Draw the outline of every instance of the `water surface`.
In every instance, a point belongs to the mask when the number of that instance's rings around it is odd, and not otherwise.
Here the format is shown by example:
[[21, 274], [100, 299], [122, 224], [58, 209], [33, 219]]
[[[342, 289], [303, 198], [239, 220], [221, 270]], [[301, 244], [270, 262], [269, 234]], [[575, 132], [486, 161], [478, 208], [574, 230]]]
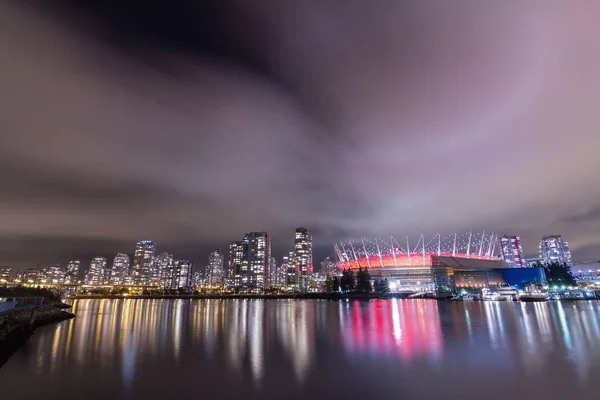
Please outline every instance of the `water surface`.
[[600, 399], [600, 302], [518, 303], [482, 302], [465, 303], [418, 300], [353, 301], [347, 302], [308, 300], [124, 300], [78, 300], [72, 307], [78, 318], [39, 329], [24, 348], [20, 349], [0, 370], [0, 386], [3, 399], [152, 399], [156, 398], [253, 399], [413, 399], [448, 398], [523, 399]]

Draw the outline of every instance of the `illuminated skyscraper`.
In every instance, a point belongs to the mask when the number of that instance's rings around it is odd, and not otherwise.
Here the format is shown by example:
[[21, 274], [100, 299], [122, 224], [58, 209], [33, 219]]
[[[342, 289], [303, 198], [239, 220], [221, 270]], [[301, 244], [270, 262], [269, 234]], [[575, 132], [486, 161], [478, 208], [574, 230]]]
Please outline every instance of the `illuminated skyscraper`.
[[170, 290], [178, 290], [191, 291], [192, 285], [192, 271], [193, 265], [190, 261], [184, 260], [169, 262], [165, 269], [164, 278], [165, 289]]
[[278, 276], [277, 271], [277, 263], [275, 257], [271, 256], [269, 262], [269, 287], [271, 288], [275, 288], [279, 287]]
[[109, 277], [109, 282], [114, 285], [124, 284], [125, 279], [129, 274], [130, 258], [127, 254], [123, 253], [117, 253], [113, 260], [112, 266], [108, 273]]
[[79, 274], [80, 265], [80, 261], [76, 260], [72, 260], [67, 264], [65, 278], [65, 283], [77, 283]]
[[224, 257], [220, 250], [218, 249], [210, 253], [209, 258], [209, 263], [206, 270], [206, 283], [212, 286], [220, 286], [224, 284], [225, 275], [224, 266]]
[[234, 284], [237, 289], [244, 292], [256, 292], [261, 291], [268, 287], [269, 283], [269, 275], [268, 273], [271, 254], [271, 243], [267, 232], [252, 232], [245, 235], [241, 243], [242, 251], [241, 263], [233, 265], [236, 269], [234, 275], [235, 282]]
[[107, 262], [106, 258], [102, 257], [95, 257], [91, 262], [87, 273], [85, 279], [85, 284], [90, 285], [100, 285], [104, 284], [105, 272]]
[[542, 237], [539, 248], [539, 252], [543, 262], [547, 264], [555, 262], [564, 263], [570, 266], [572, 266], [571, 254], [569, 249], [568, 242], [564, 241], [561, 235], [551, 235]]
[[499, 243], [500, 255], [501, 259], [506, 262], [513, 267], [526, 267], [526, 263], [524, 259], [520, 239], [518, 236], [510, 236], [504, 235], [498, 239]]
[[0, 282], [5, 283], [12, 281], [12, 271], [13, 271], [12, 267], [0, 267]]
[[301, 292], [307, 292], [310, 282], [310, 276], [312, 273], [313, 262], [312, 253], [312, 234], [305, 228], [297, 228], [295, 234], [295, 240], [294, 257], [297, 268], [298, 280], [298, 290]]
[[235, 286], [235, 282], [239, 280], [239, 276], [235, 275], [240, 271], [242, 262], [243, 254], [243, 246], [242, 241], [237, 241], [231, 243], [229, 247], [229, 253], [228, 266], [226, 274], [228, 283], [231, 286]]
[[283, 258], [282, 267], [285, 266], [285, 282], [286, 290], [291, 291], [298, 291], [298, 275], [297, 271], [298, 269], [295, 261], [294, 252], [290, 252], [288, 256]]
[[133, 262], [133, 280], [135, 284], [141, 284], [145, 285], [150, 283], [150, 279], [153, 265], [155, 251], [156, 249], [155, 244], [149, 240], [140, 240], [136, 245]]
[[165, 282], [168, 266], [173, 263], [173, 254], [166, 253], [161, 253], [155, 257], [153, 262], [150, 282], [153, 285], [161, 287], [166, 287], [164, 286], [169, 284]]
[[42, 271], [43, 276], [43, 280], [47, 283], [51, 283], [55, 284], [64, 283], [65, 277], [65, 270], [57, 264], [57, 265], [44, 268], [43, 273]]

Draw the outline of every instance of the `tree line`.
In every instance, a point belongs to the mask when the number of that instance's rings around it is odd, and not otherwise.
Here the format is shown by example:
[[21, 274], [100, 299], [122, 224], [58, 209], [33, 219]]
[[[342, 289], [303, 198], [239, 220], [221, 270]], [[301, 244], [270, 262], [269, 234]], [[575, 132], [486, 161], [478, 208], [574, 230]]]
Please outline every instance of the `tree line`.
[[389, 292], [389, 285], [387, 279], [379, 279], [372, 282], [370, 274], [367, 268], [363, 268], [359, 267], [355, 274], [351, 269], [343, 269], [341, 277], [328, 277], [325, 283], [325, 289], [326, 293], [369, 293], [374, 292], [381, 293], [385, 293]]

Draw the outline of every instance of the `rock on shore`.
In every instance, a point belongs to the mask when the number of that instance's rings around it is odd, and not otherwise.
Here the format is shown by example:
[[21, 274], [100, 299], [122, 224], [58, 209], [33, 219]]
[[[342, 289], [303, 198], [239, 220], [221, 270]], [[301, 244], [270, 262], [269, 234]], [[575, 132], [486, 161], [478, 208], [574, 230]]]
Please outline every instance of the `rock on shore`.
[[54, 322], [58, 322], [75, 317], [75, 315], [52, 306], [39, 306], [32, 308], [15, 309], [10, 312], [0, 315], [0, 365], [1, 367], [14, 351], [24, 344], [28, 338], [38, 326]]

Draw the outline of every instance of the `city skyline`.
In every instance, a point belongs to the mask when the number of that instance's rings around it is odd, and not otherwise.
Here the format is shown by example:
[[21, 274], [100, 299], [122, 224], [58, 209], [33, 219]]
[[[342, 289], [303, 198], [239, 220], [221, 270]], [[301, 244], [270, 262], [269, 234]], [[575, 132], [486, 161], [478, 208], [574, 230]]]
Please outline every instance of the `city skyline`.
[[[301, 225], [312, 227], [316, 258], [331, 256], [331, 243], [348, 238], [490, 229], [520, 237], [526, 258], [534, 255], [540, 236], [559, 233], [567, 237], [575, 260], [597, 259], [600, 252], [600, 190], [596, 169], [600, 140], [594, 107], [600, 95], [594, 65], [600, 58], [594, 50], [595, 14], [565, 4], [548, 7], [541, 3], [517, 10], [500, 3], [477, 8], [478, 18], [470, 18], [469, 4], [458, 2], [446, 16], [446, 7], [420, 6], [408, 1], [386, 10], [357, 3], [334, 14], [323, 4], [283, 3], [268, 7], [260, 0], [265, 12], [258, 15], [243, 8], [230, 21], [177, 4], [168, 18], [153, 18], [154, 9], [134, 6], [136, 20], [150, 23], [123, 24], [133, 10], [106, 10], [102, 18], [85, 13], [88, 6], [51, 10], [31, 5], [0, 4], [3, 33], [15, 41], [0, 44], [4, 70], [0, 85], [17, 97], [3, 99], [2, 155], [4, 200], [0, 215], [0, 263], [18, 267], [124, 251], [129, 243], [147, 237], [187, 259], [202, 260], [211, 249], [222, 247], [242, 232], [268, 231], [279, 259], [286, 251], [285, 233]], [[311, 28], [314, 15], [323, 15], [324, 30]], [[186, 16], [201, 21], [190, 26], [179, 22]], [[231, 31], [237, 25], [265, 27]], [[207, 36], [205, 24], [217, 31]]]

